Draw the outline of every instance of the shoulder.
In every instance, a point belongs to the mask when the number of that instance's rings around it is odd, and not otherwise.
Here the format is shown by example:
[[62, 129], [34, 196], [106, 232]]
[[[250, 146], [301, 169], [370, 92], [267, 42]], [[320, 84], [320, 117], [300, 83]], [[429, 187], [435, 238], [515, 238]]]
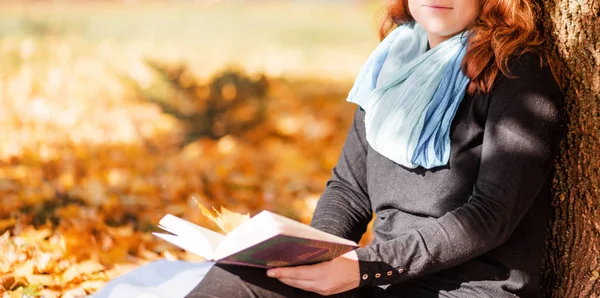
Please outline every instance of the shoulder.
[[509, 73], [500, 75], [497, 79], [491, 93], [489, 95], [488, 118], [504, 119], [509, 113], [511, 118], [518, 118], [526, 122], [535, 119], [544, 122], [554, 122], [559, 123], [564, 116], [564, 109], [563, 111], [564, 100], [561, 89], [555, 79], [547, 62], [541, 59], [539, 55], [531, 53], [527, 53], [517, 57], [513, 57], [509, 62]]
[[494, 84], [495, 88], [493, 88], [492, 93], [507, 91], [519, 92], [520, 91], [538, 91], [548, 95], [559, 96], [561, 91], [555, 79], [548, 62], [535, 53], [526, 53], [511, 58], [508, 63], [508, 74], [501, 73]]

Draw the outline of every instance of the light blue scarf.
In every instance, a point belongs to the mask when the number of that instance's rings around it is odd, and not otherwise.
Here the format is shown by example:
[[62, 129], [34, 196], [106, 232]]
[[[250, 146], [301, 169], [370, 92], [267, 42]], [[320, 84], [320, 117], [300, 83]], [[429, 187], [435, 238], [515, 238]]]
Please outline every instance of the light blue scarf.
[[366, 138], [372, 148], [392, 161], [409, 168], [423, 167], [428, 169], [448, 164], [450, 152], [450, 124], [463, 97], [469, 80], [461, 70], [461, 63], [466, 51], [466, 34], [460, 33], [446, 40], [429, 51], [427, 33], [419, 24], [413, 22], [396, 28], [379, 44], [362, 67], [350, 92], [347, 100], [361, 106], [365, 111]]

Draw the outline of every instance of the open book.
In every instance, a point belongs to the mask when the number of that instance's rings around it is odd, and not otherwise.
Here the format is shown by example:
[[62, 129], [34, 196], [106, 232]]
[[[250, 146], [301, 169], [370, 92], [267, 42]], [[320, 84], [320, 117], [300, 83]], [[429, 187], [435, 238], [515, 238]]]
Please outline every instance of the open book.
[[163, 217], [158, 224], [160, 228], [171, 233], [152, 233], [156, 236], [192, 253], [199, 255], [210, 261], [265, 268], [291, 266], [316, 263], [332, 259], [359, 247], [355, 242], [332, 235], [280, 215], [267, 211], [263, 211], [237, 227], [226, 235], [217, 233], [170, 214]]

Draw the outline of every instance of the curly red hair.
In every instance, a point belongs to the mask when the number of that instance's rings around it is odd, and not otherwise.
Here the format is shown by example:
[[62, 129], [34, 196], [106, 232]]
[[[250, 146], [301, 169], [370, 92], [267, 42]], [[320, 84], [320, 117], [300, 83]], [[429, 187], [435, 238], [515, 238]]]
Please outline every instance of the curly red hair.
[[[463, 71], [470, 80], [467, 90], [469, 94], [490, 92], [496, 79], [501, 73], [509, 77], [509, 58], [529, 52], [537, 53], [542, 61], [546, 60], [552, 65], [549, 53], [546, 49], [543, 35], [537, 23], [537, 14], [539, 10], [536, 5], [525, 0], [481, 0], [480, 13], [478, 17], [468, 29], [469, 35], [466, 54], [462, 64]], [[388, 0], [384, 16], [379, 28], [379, 34], [382, 40], [395, 26], [414, 21], [409, 11], [407, 0]]]

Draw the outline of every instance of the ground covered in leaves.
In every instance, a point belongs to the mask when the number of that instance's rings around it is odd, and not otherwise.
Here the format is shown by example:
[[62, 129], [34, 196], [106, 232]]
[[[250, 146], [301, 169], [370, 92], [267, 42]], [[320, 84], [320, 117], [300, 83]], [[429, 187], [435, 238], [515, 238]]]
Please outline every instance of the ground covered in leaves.
[[[343, 101], [348, 85], [306, 80], [289, 81], [264, 77], [257, 78], [265, 92], [248, 95], [237, 80], [216, 86], [209, 80], [182, 84], [179, 66], [170, 71], [164, 67], [155, 69], [156, 78], [175, 94], [189, 94], [189, 86], [194, 86], [196, 96], [184, 98], [173, 94], [181, 113], [175, 113], [153, 99], [145, 98], [148, 89], [124, 77], [110, 83], [124, 95], [117, 100], [98, 100], [92, 104], [65, 98], [18, 93], [26, 83], [29, 90], [49, 88], [67, 76], [46, 80], [37, 77], [39, 73], [25, 67], [12, 76], [2, 76], [3, 91], [0, 124], [5, 134], [0, 143], [0, 273], [0, 292], [5, 297], [77, 297], [92, 293], [109, 280], [149, 261], [161, 258], [195, 260], [199, 259], [154, 238], [150, 233], [164, 214], [171, 213], [200, 224], [211, 225], [202, 215], [195, 202], [210, 206], [224, 206], [234, 211], [254, 213], [267, 209], [307, 222], [336, 160], [355, 107]], [[197, 108], [214, 99], [237, 102], [234, 107], [249, 112], [259, 99], [264, 110], [246, 128], [223, 124], [211, 133], [194, 130], [191, 120], [206, 115], [206, 110], [190, 108], [192, 102]], [[219, 121], [236, 121], [234, 116]], [[66, 90], [53, 90], [60, 94]]]

